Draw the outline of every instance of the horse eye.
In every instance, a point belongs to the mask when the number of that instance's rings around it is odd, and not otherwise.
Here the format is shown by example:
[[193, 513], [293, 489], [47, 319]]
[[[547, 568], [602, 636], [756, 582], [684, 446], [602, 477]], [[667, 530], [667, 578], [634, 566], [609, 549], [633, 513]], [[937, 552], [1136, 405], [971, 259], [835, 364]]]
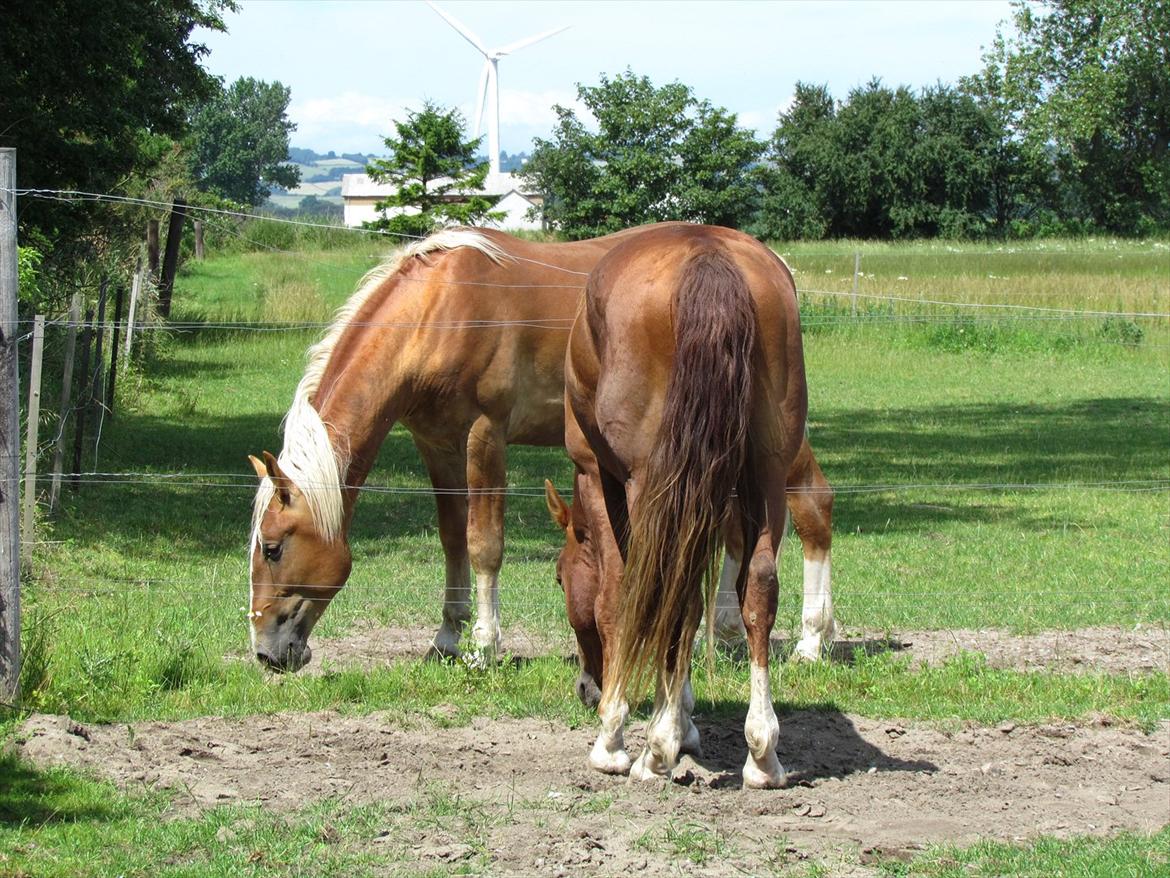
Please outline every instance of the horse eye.
[[265, 560], [271, 562], [278, 562], [281, 557], [283, 549], [283, 543], [274, 543], [270, 544], [266, 543], [262, 545], [262, 554]]

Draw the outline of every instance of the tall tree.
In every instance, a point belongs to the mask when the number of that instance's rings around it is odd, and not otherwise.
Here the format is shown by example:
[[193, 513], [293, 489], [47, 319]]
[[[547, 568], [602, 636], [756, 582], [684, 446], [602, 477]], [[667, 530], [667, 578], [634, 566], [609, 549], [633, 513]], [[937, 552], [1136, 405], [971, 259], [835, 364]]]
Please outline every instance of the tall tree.
[[644, 222], [679, 219], [739, 226], [750, 220], [757, 192], [749, 170], [764, 148], [751, 133], [737, 126], [734, 114], [695, 98], [690, 88], [676, 81], [657, 88], [649, 79], [628, 71], [611, 79], [603, 75], [598, 86], [578, 86], [578, 96], [597, 124], [598, 132], [593, 134], [571, 109], [555, 106], [558, 122], [549, 140], [539, 139], [521, 175], [545, 197], [544, 215], [549, 224], [573, 238], [592, 237]]
[[278, 82], [269, 83], [246, 76], [237, 80], [210, 100], [200, 105], [192, 115], [186, 151], [191, 175], [200, 189], [241, 204], [256, 206], [268, 199], [273, 185], [289, 188], [297, 186], [300, 179], [300, 170], [289, 164], [289, 135], [297, 126], [286, 118], [291, 89]]
[[481, 138], [464, 140], [465, 119], [457, 109], [446, 109], [428, 100], [420, 112], [409, 111], [404, 121], [394, 123], [397, 136], [383, 139], [390, 154], [388, 158], [374, 160], [366, 169], [371, 179], [397, 186], [397, 192], [376, 204], [378, 211], [395, 211], [390, 215], [364, 225], [408, 236], [426, 236], [443, 224], [453, 223], [470, 225], [500, 220], [504, 214], [491, 211], [497, 199], [476, 193], [483, 190], [489, 167], [487, 162], [478, 160], [477, 153]]
[[1020, 134], [1034, 154], [1045, 149], [1053, 154], [1061, 192], [1058, 210], [1066, 217], [1082, 216], [1096, 226], [1119, 232], [1137, 232], [1148, 224], [1170, 226], [1170, 65], [1170, 4], [1156, 0], [1042, 0], [1036, 4], [1017, 0], [1013, 14], [1016, 35], [998, 40], [986, 60], [1003, 74], [1008, 98], [1017, 113]]
[[[121, 186], [130, 174], [141, 171], [166, 153], [165, 140], [182, 135], [190, 107], [214, 94], [217, 82], [200, 66], [208, 48], [191, 39], [197, 27], [223, 31], [222, 11], [234, 8], [233, 0], [45, 0], [5, 3], [0, 38], [0, 145], [19, 148], [18, 186], [31, 188], [80, 189], [105, 193]], [[21, 211], [22, 230], [62, 246], [110, 219], [99, 207], [32, 200]]]

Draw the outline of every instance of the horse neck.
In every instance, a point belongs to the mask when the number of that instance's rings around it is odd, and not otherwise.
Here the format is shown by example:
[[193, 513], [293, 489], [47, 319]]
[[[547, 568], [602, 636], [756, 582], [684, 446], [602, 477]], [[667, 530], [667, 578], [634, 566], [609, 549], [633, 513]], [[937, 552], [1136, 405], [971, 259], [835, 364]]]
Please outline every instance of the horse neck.
[[[345, 488], [356, 489], [364, 483], [388, 432], [412, 404], [413, 386], [398, 335], [403, 331], [375, 325], [359, 325], [347, 330], [339, 340], [324, 372], [313, 402], [341, 459], [348, 460], [348, 467], [341, 476]], [[395, 322], [395, 316], [380, 309], [373, 317], [361, 318], [367, 324], [385, 324]], [[352, 508], [357, 491], [346, 490], [346, 509]]]

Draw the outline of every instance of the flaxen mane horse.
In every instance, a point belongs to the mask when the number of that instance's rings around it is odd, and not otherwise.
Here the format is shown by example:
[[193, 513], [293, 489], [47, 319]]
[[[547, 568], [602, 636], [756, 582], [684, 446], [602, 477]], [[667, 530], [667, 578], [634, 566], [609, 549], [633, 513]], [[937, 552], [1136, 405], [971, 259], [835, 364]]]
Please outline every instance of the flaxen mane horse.
[[[582, 242], [543, 245], [491, 230], [447, 229], [408, 247], [366, 277], [321, 342], [314, 346], [284, 424], [284, 447], [278, 457], [251, 458], [261, 482], [255, 499], [250, 556], [252, 644], [258, 660], [278, 670], [296, 670], [309, 660], [308, 634], [351, 571], [347, 535], [359, 491], [390, 428], [399, 421], [408, 428], [436, 489], [439, 531], [446, 563], [442, 624], [432, 642], [435, 653], [454, 656], [471, 608], [469, 562], [475, 571], [477, 618], [471, 634], [477, 646], [493, 652], [500, 646], [498, 581], [502, 558], [506, 446], [510, 444], [561, 445], [564, 436], [563, 373], [566, 340], [587, 274], [605, 254], [633, 231]], [[827, 570], [827, 538], [805, 544], [819, 565], [806, 604], [804, 652], [814, 658], [833, 627]], [[827, 522], [830, 494], [817, 469], [811, 493], [798, 501]]]
[[[589, 760], [596, 769], [643, 780], [671, 774], [680, 753], [699, 748], [689, 681], [691, 648], [705, 604], [715, 599], [717, 548], [726, 530], [737, 530], [749, 561], [739, 569], [735, 585], [750, 654], [750, 704], [744, 729], [749, 752], [743, 773], [745, 787], [776, 787], [785, 781], [775, 750], [779, 732], [769, 684], [769, 638], [777, 608], [776, 560], [785, 528], [787, 479], [802, 451], [807, 395], [797, 302], [791, 275], [780, 259], [752, 238], [731, 230], [698, 225], [647, 229], [620, 242], [594, 269], [569, 340], [565, 377], [569, 451], [576, 465], [573, 538], [592, 547], [592, 565], [561, 564], [559, 570], [567, 594], [582, 586], [592, 597], [602, 653], [601, 731]], [[656, 697], [644, 751], [632, 765], [623, 744], [627, 688], [636, 688], [649, 669], [657, 675]]]

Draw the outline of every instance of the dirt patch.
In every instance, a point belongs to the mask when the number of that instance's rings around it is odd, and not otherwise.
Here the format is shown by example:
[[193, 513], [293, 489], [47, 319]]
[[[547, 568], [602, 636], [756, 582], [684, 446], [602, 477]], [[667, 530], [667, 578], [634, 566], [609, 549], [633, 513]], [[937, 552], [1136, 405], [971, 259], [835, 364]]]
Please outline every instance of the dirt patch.
[[[849, 632], [835, 643], [831, 655], [836, 661], [850, 661], [857, 650], [867, 653], [892, 652], [909, 657], [912, 662], [935, 666], [963, 651], [982, 653], [992, 667], [1020, 670], [1052, 670], [1066, 672], [1144, 673], [1157, 672], [1170, 673], [1170, 629], [1149, 625], [1132, 628], [1095, 627], [1020, 635], [996, 629], [967, 629], [896, 632]], [[302, 673], [316, 673], [355, 667], [365, 669], [379, 667], [399, 658], [423, 656], [431, 646], [432, 631], [426, 627], [359, 626], [341, 637], [314, 640], [314, 662]], [[504, 647], [517, 656], [575, 655], [575, 645], [567, 633], [546, 634], [516, 627], [504, 631]], [[788, 655], [792, 645], [785, 639], [774, 640], [779, 655]]]
[[[632, 869], [652, 874], [675, 872], [706, 856], [703, 874], [759, 873], [810, 856], [865, 875], [874, 859], [903, 856], [933, 842], [969, 843], [981, 838], [1020, 840], [1044, 833], [1060, 836], [1156, 830], [1170, 821], [1170, 722], [1151, 735], [1124, 728], [1067, 725], [968, 727], [953, 732], [907, 722], [878, 721], [830, 712], [798, 711], [781, 716], [780, 758], [790, 773], [790, 788], [774, 791], [742, 790], [739, 776], [746, 753], [741, 721], [714, 724], [699, 717], [705, 757], [683, 760], [672, 785], [635, 785], [591, 771], [585, 762], [596, 730], [531, 719], [478, 720], [468, 728], [437, 728], [427, 716], [408, 729], [379, 714], [357, 717], [330, 712], [110, 726], [82, 726], [64, 717], [34, 716], [24, 724], [19, 749], [36, 764], [80, 766], [128, 788], [165, 786], [177, 789], [176, 807], [181, 813], [238, 801], [289, 811], [325, 797], [392, 804], [385, 831], [374, 841], [389, 860], [437, 867], [471, 858], [491, 874], [614, 874]], [[427, 802], [459, 795], [459, 808], [439, 820]], [[631, 753], [641, 745], [643, 726], [635, 723], [628, 738]]]

